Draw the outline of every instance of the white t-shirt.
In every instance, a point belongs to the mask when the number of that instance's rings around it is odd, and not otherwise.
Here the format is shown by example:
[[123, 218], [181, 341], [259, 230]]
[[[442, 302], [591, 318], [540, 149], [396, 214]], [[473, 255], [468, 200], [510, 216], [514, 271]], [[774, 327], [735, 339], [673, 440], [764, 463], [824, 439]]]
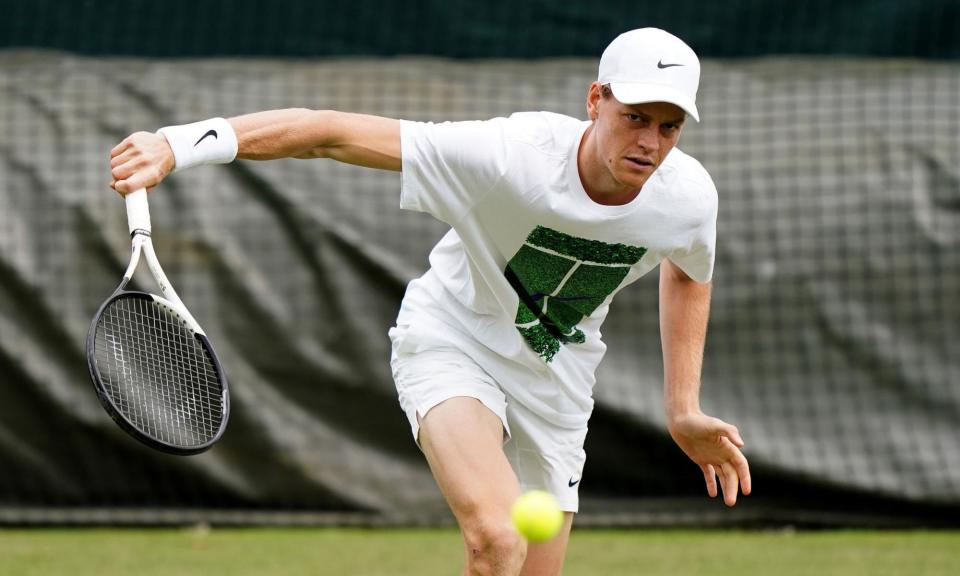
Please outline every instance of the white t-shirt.
[[470, 355], [516, 399], [532, 409], [575, 426], [584, 425], [591, 410], [595, 371], [606, 350], [599, 330], [615, 294], [668, 258], [696, 281], [709, 282], [713, 271], [718, 192], [701, 163], [675, 147], [632, 202], [617, 206], [601, 205], [588, 198], [576, 168], [579, 143], [590, 122], [548, 112], [528, 112], [491, 120], [435, 124], [404, 121], [401, 125], [402, 165], [401, 207], [431, 214], [453, 227], [430, 252], [430, 271], [409, 284], [397, 324], [433, 334]]

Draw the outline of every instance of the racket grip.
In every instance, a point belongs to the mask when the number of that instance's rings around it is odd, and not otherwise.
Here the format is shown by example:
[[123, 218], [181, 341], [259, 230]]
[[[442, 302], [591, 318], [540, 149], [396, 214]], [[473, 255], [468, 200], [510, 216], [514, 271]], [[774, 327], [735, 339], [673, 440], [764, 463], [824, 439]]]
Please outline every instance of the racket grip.
[[149, 235], [151, 231], [151, 224], [146, 189], [142, 188], [130, 193], [125, 196], [129, 231], [132, 236], [139, 230]]

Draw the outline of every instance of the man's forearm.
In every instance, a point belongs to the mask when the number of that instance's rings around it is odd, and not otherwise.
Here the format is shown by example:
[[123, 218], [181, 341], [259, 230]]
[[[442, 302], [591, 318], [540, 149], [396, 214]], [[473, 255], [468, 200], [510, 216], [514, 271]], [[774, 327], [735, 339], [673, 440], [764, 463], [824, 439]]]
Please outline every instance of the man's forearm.
[[710, 305], [711, 285], [698, 283], [691, 279], [676, 266], [665, 260], [661, 265], [660, 292], [660, 324], [664, 366], [664, 399], [668, 421], [680, 416], [700, 411], [699, 392], [705, 340]]
[[266, 160], [301, 156], [318, 145], [319, 131], [311, 127], [311, 123], [319, 120], [317, 111], [300, 108], [287, 109], [262, 111], [229, 118], [229, 122], [236, 132], [238, 141], [237, 159]]
[[373, 116], [324, 110], [294, 109], [284, 109], [253, 113], [228, 119], [238, 138], [238, 159], [265, 160], [284, 158], [329, 158], [352, 164], [383, 169], [400, 170], [399, 124], [397, 120]]

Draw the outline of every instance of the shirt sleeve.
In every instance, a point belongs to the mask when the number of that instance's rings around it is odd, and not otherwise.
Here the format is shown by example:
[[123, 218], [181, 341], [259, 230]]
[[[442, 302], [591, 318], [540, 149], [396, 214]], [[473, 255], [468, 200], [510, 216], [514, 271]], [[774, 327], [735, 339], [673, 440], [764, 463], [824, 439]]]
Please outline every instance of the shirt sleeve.
[[428, 213], [453, 226], [497, 183], [506, 170], [506, 150], [502, 117], [486, 121], [448, 122], [439, 124], [407, 121], [401, 121], [401, 145], [402, 163], [401, 208]]
[[715, 262], [718, 201], [718, 195], [714, 184], [708, 176], [705, 181], [701, 182], [698, 206], [699, 223], [694, 227], [686, 245], [681, 249], [676, 250], [670, 254], [669, 259], [694, 280], [703, 283], [711, 282]]

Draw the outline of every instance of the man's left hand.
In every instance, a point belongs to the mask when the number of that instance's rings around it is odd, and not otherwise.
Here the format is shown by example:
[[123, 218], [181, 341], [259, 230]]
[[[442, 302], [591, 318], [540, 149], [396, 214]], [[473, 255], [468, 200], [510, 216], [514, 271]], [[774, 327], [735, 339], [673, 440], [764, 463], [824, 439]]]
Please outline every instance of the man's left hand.
[[741, 451], [744, 443], [736, 427], [716, 418], [697, 412], [671, 418], [669, 424], [670, 434], [680, 447], [703, 471], [708, 493], [712, 497], [717, 496], [717, 478], [719, 478], [726, 506], [735, 506], [739, 491], [748, 496], [751, 491], [751, 478], [747, 460]]

